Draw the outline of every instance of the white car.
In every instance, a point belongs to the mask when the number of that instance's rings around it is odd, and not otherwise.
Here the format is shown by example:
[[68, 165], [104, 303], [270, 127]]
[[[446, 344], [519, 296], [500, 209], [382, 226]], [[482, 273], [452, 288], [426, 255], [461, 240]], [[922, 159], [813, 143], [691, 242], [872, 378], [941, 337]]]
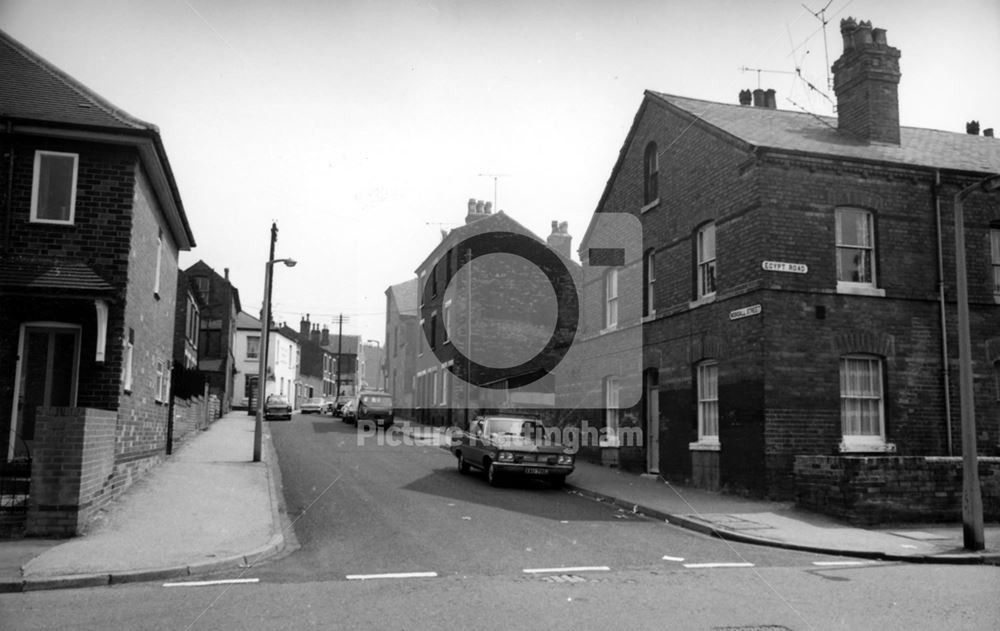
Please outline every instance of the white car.
[[315, 397], [305, 400], [300, 407], [300, 413], [305, 414], [314, 413], [318, 414], [323, 411], [325, 404], [325, 400], [321, 397]]

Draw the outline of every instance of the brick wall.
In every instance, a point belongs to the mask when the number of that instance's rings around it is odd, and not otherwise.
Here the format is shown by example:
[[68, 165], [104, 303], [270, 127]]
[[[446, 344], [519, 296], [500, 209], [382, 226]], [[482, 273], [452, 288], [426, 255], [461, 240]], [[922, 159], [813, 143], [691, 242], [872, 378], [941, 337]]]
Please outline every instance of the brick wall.
[[[794, 463], [794, 472], [796, 499], [799, 506], [862, 525], [908, 521], [943, 522], [961, 520], [963, 487], [962, 459], [957, 457], [843, 456], [796, 456]], [[1000, 457], [979, 457], [979, 470], [982, 492], [984, 518], [988, 521], [1000, 520]]]
[[116, 414], [108, 411], [82, 408], [40, 408], [37, 418], [37, 431], [33, 454], [32, 473], [26, 532], [30, 536], [72, 536], [80, 534], [91, 515], [121, 491], [112, 484], [113, 480]]
[[176, 453], [176, 449], [196, 436], [198, 432], [206, 430], [213, 422], [219, 418], [221, 404], [218, 396], [212, 395], [207, 400], [203, 397], [193, 397], [189, 399], [174, 399], [174, 411], [171, 453]]

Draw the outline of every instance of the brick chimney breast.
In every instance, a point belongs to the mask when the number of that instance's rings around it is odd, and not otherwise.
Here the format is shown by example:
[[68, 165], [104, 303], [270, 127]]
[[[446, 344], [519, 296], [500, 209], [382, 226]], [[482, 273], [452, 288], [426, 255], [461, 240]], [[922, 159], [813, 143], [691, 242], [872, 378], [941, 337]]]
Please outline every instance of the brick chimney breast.
[[329, 328], [324, 324], [321, 331], [321, 338], [320, 345], [325, 346], [329, 345]]
[[306, 314], [306, 317], [301, 318], [299, 331], [300, 335], [305, 336], [309, 335], [310, 328], [311, 322], [310, 324], [309, 314]]
[[571, 246], [572, 238], [568, 233], [568, 222], [561, 222], [554, 220], [551, 223], [551, 233], [546, 239], [548, 246], [557, 252], [567, 259], [571, 258], [572, 251]]
[[869, 21], [856, 22], [852, 17], [841, 20], [841, 30], [844, 46], [843, 54], [833, 63], [834, 87], [837, 99], [838, 129], [854, 136], [860, 140], [898, 145], [900, 141], [899, 122], [898, 87], [901, 74], [899, 68], [900, 51], [887, 44], [885, 29], [873, 29]]

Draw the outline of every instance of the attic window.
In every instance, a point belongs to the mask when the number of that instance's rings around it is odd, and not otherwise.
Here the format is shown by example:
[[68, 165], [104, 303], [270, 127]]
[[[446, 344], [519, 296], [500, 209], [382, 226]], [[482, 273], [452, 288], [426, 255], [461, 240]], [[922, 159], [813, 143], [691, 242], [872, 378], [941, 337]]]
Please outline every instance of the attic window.
[[34, 223], [73, 224], [75, 215], [75, 201], [79, 158], [78, 154], [47, 151], [35, 151], [30, 221]]

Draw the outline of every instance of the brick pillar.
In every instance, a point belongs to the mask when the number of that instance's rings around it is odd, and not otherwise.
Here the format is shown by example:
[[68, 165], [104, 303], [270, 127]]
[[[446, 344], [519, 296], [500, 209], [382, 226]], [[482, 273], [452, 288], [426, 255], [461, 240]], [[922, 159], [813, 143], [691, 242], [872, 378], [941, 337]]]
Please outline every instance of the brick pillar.
[[36, 435], [34, 447], [26, 532], [30, 536], [66, 537], [80, 534], [86, 522], [99, 505], [95, 502], [105, 491], [105, 483], [113, 471], [114, 463], [115, 435], [117, 417], [115, 412], [86, 408], [39, 408], [36, 420]]

